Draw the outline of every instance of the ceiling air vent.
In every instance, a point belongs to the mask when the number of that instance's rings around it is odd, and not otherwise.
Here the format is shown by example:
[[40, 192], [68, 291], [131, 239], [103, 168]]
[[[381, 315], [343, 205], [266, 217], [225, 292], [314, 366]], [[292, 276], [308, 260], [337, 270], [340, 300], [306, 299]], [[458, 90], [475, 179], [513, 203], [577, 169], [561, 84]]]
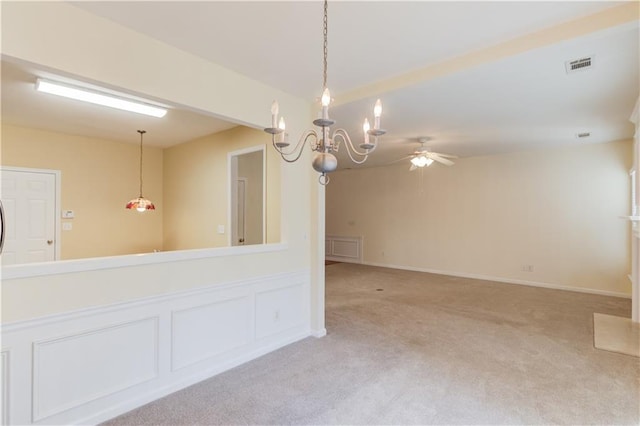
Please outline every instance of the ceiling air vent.
[[565, 62], [566, 71], [568, 74], [592, 68], [594, 63], [594, 57], [592, 54], [591, 56], [585, 57], [578, 59]]
[[582, 138], [586, 138], [590, 136], [592, 134], [589, 132], [581, 132], [576, 134], [576, 137], [580, 139]]

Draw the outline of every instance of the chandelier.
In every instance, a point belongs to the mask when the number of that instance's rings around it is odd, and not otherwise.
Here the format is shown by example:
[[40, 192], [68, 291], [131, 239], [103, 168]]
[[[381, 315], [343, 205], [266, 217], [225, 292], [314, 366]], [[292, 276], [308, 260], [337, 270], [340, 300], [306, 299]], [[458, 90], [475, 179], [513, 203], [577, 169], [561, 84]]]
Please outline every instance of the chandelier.
[[323, 90], [321, 98], [321, 116], [312, 123], [321, 130], [310, 129], [304, 132], [293, 149], [289, 149], [288, 135], [285, 131], [286, 126], [283, 116], [278, 119], [279, 107], [277, 100], [273, 102], [271, 108], [271, 126], [263, 130], [271, 135], [272, 145], [286, 162], [292, 163], [298, 160], [301, 156], [304, 145], [309, 142], [311, 150], [316, 153], [312, 162], [313, 168], [320, 173], [319, 182], [323, 185], [328, 184], [330, 179], [326, 174], [336, 170], [338, 164], [337, 159], [333, 153], [338, 151], [342, 143], [346, 146], [346, 150], [352, 162], [358, 164], [364, 163], [377, 146], [377, 138], [387, 132], [380, 127], [380, 119], [382, 108], [380, 98], [374, 104], [374, 125], [371, 129], [369, 121], [366, 117], [363, 126], [363, 142], [359, 145], [360, 151], [356, 148], [346, 130], [338, 128], [331, 134], [330, 126], [334, 125], [335, 121], [329, 118], [329, 105], [331, 101], [331, 96], [327, 84], [327, 54], [328, 50], [327, 37], [327, 20], [328, 1], [324, 0], [323, 36]]
[[155, 207], [153, 203], [142, 195], [143, 179], [142, 169], [143, 159], [143, 134], [147, 132], [144, 130], [136, 130], [140, 135], [140, 153], [139, 176], [139, 196], [129, 201], [126, 206], [127, 209], [134, 209], [140, 212], [144, 212], [147, 210], [155, 210]]

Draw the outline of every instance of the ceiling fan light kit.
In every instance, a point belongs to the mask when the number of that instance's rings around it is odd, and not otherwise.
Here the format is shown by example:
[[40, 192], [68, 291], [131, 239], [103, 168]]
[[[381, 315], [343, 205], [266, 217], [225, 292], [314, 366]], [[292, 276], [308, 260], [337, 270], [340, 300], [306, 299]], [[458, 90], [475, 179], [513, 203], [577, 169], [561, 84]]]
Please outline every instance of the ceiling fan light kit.
[[421, 144], [419, 148], [407, 157], [404, 158], [410, 158], [411, 165], [409, 170], [412, 171], [417, 169], [431, 166], [435, 162], [450, 166], [455, 163], [449, 159], [452, 158], [458, 158], [457, 156], [453, 155], [434, 152], [430, 151], [425, 147], [425, 143], [432, 138], [426, 137], [420, 137], [417, 141]]
[[320, 128], [319, 132], [313, 129], [304, 131], [294, 148], [285, 153], [285, 149], [290, 145], [286, 131], [286, 124], [284, 118], [279, 116], [279, 106], [277, 101], [273, 102], [271, 108], [271, 127], [265, 128], [265, 132], [271, 134], [272, 144], [285, 162], [293, 163], [301, 157], [303, 147], [309, 140], [310, 148], [316, 153], [312, 163], [313, 168], [320, 174], [319, 181], [323, 186], [329, 183], [328, 173], [336, 170], [338, 162], [333, 152], [338, 152], [341, 142], [346, 146], [346, 150], [352, 162], [356, 164], [363, 164], [377, 147], [377, 138], [387, 132], [380, 127], [382, 108], [380, 98], [376, 101], [373, 109], [374, 117], [373, 129], [367, 117], [363, 124], [363, 142], [359, 145], [360, 151], [355, 147], [348, 133], [343, 129], [336, 129], [332, 135], [330, 127], [336, 123], [329, 116], [329, 106], [331, 102], [331, 95], [327, 85], [327, 61], [328, 45], [327, 41], [328, 1], [324, 0], [323, 36], [323, 90], [321, 98], [321, 117], [313, 121], [314, 125]]

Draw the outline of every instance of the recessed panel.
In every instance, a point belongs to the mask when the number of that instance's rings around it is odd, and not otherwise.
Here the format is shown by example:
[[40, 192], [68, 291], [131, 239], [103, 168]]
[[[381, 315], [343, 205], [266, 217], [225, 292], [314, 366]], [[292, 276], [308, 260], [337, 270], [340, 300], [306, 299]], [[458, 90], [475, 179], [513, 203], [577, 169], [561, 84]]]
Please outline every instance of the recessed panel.
[[303, 307], [308, 305], [308, 301], [305, 301], [305, 293], [303, 285], [298, 285], [262, 292], [256, 294], [256, 337], [261, 338], [269, 336], [291, 328], [301, 324], [305, 322], [305, 311]]
[[35, 342], [33, 346], [33, 421], [37, 421], [96, 399], [116, 392], [151, 379], [157, 376], [158, 336], [158, 318], [150, 318], [51, 340]]
[[172, 369], [176, 370], [225, 352], [243, 345], [250, 341], [251, 331], [251, 312], [252, 308], [251, 299], [247, 297], [222, 301], [174, 312], [172, 316]]
[[333, 240], [332, 251], [332, 255], [353, 258], [359, 258], [359, 246], [357, 241]]
[[45, 232], [47, 224], [47, 205], [46, 201], [42, 200], [31, 199], [27, 200], [28, 206], [28, 213], [30, 219], [28, 223], [27, 238], [32, 239], [42, 239], [46, 237]]

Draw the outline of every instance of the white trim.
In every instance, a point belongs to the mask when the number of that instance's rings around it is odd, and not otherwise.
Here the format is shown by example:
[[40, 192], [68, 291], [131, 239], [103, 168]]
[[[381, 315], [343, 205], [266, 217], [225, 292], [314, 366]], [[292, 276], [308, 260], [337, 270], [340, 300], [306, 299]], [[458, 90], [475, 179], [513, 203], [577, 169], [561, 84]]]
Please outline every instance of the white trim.
[[311, 333], [307, 330], [288, 337], [284, 340], [277, 341], [267, 346], [263, 346], [253, 351], [241, 356], [235, 358], [222, 364], [217, 364], [210, 368], [201, 370], [196, 373], [191, 375], [180, 381], [172, 383], [168, 385], [157, 388], [153, 391], [142, 395], [134, 399], [130, 399], [119, 405], [114, 406], [107, 409], [88, 416], [75, 422], [75, 424], [99, 424], [146, 404], [173, 393], [195, 384], [250, 361], [288, 345], [308, 337]]
[[0, 172], [5, 171], [9, 171], [27, 173], [34, 173], [49, 174], [54, 176], [55, 183], [54, 206], [54, 226], [55, 232], [54, 239], [55, 243], [54, 250], [54, 260], [58, 260], [61, 259], [61, 182], [61, 171], [53, 169], [28, 168], [22, 167], [4, 166], [0, 166]]
[[[181, 369], [189, 367], [211, 358], [224, 352], [232, 350], [240, 346], [248, 344], [247, 340], [233, 347], [219, 348], [214, 352], [209, 352], [200, 356], [199, 358], [191, 360], [189, 362], [180, 364], [176, 358], [175, 343], [177, 339], [176, 325], [180, 316], [189, 312], [198, 311], [231, 302], [244, 301], [248, 301], [251, 295], [245, 294], [224, 297], [218, 300], [212, 301], [202, 304], [193, 305], [185, 308], [171, 310], [171, 336], [170, 365], [170, 371], [175, 372]], [[255, 336], [253, 336], [255, 341]]]
[[[146, 382], [156, 379], [159, 374], [159, 328], [160, 316], [152, 316], [152, 317], [112, 324], [105, 326], [91, 329], [62, 336], [58, 336], [40, 340], [32, 341], [33, 359], [32, 382], [33, 383], [32, 394], [32, 419], [34, 423], [52, 416], [96, 400], [105, 397]], [[55, 408], [55, 410], [50, 410], [45, 412], [41, 412], [40, 402], [41, 398], [40, 393], [40, 376], [39, 371], [41, 351], [44, 346], [82, 338], [89, 335], [93, 335], [116, 329], [120, 329], [135, 324], [145, 323], [146, 322], [152, 322], [154, 330], [153, 339], [153, 346], [154, 363], [152, 367], [153, 372], [150, 376], [142, 378], [136, 381], [127, 382], [91, 395], [84, 395], [83, 398]]]
[[[350, 236], [344, 236], [326, 235], [324, 240], [328, 242], [329, 251], [327, 255], [325, 256], [326, 260], [339, 261], [343, 261], [351, 263], [363, 263], [363, 236], [358, 236], [354, 237]], [[334, 248], [334, 242], [343, 242], [355, 244], [357, 254], [354, 256], [349, 256], [336, 254]]]
[[[262, 157], [263, 163], [262, 172], [263, 176], [262, 183], [262, 203], [263, 201], [262, 216], [263, 225], [262, 234], [262, 240], [264, 245], [267, 241], [266, 228], [266, 184], [267, 180], [266, 167], [266, 145], [262, 144], [233, 151], [227, 152], [227, 204], [228, 208], [227, 209], [228, 245], [232, 246], [232, 210], [233, 197], [232, 193], [233, 185], [233, 179], [237, 178], [232, 171], [232, 158], [241, 155], [255, 152], [262, 151]], [[237, 166], [235, 172], [237, 176]]]
[[2, 380], [0, 384], [2, 391], [2, 397], [0, 402], [2, 410], [2, 414], [1, 419], [3, 425], [9, 425], [10, 415], [9, 416], [10, 404], [9, 394], [10, 388], [10, 349], [5, 349], [0, 352], [0, 368], [2, 371]]
[[[372, 266], [428, 273], [458, 277], [498, 282], [503, 283], [545, 288], [593, 294], [623, 298], [631, 298], [631, 294], [610, 291], [577, 287], [567, 286], [549, 283], [500, 277], [469, 273], [437, 270], [428, 268], [419, 268], [410, 266], [386, 264], [375, 262], [365, 262], [361, 264]], [[344, 261], [348, 263], [357, 263], [346, 260]]]
[[327, 335], [327, 331], [326, 328], [321, 328], [323, 329], [315, 330], [311, 330], [311, 336], [318, 338], [321, 338]]
[[[97, 424], [152, 401], [311, 335], [309, 308], [311, 271], [307, 269], [288, 273], [264, 275], [234, 282], [210, 283], [205, 287], [144, 298], [133, 301], [101, 306], [3, 325], [3, 357], [11, 350], [11, 387], [4, 397], [11, 398], [13, 405], [9, 422], [15, 424], [30, 424], [35, 421], [56, 424]], [[119, 373], [118, 365], [102, 366], [100, 357], [87, 358], [99, 368], [113, 368], [119, 379], [114, 383], [104, 380], [89, 393], [81, 398], [74, 394], [59, 401], [51, 398], [55, 389], [51, 388], [51, 375], [40, 376], [48, 379], [39, 383], [46, 392], [38, 396], [38, 377], [33, 372], [39, 358], [38, 348], [44, 345], [63, 343], [68, 350], [68, 342], [90, 343], [86, 336], [103, 338], [100, 343], [114, 351], [138, 359], [145, 354], [150, 361], [152, 344], [155, 349], [154, 361], [144, 373], [139, 375], [132, 372]], [[205, 353], [200, 347], [189, 353], [196, 361], [177, 370], [173, 369], [171, 363], [176, 343], [181, 344], [172, 323], [173, 314], [238, 299], [239, 294], [247, 298], [247, 321], [227, 322], [226, 327], [233, 327], [234, 333], [246, 333], [247, 341], [239, 346], [228, 347], [218, 353]], [[294, 309], [287, 310], [288, 320], [276, 326], [268, 337], [256, 337], [254, 317], [260, 312], [265, 313], [288, 306], [292, 303], [288, 289], [302, 288], [294, 294], [303, 297], [294, 302]], [[121, 341], [110, 332], [131, 325], [146, 325], [142, 331], [148, 344], [135, 348], [125, 345], [118, 347], [108, 346]], [[39, 365], [42, 373], [51, 373], [57, 361], [65, 359], [65, 351], [48, 351], [54, 355], [53, 362]], [[255, 296], [265, 292], [275, 296], [261, 302]], [[182, 338], [190, 333], [187, 327], [183, 331]], [[83, 377], [79, 376], [75, 380], [84, 384]], [[208, 333], [205, 320], [202, 332]], [[135, 335], [124, 333], [130, 338]], [[188, 345], [182, 347], [192, 350]]]
[[226, 247], [160, 252], [97, 258], [79, 259], [27, 264], [3, 266], [1, 275], [3, 280], [10, 279], [26, 278], [49, 275], [89, 271], [155, 264], [171, 262], [228, 256], [285, 251], [289, 248], [287, 243], [276, 243], [272, 244]]
[[120, 310], [132, 308], [151, 303], [166, 301], [178, 298], [203, 295], [215, 290], [216, 291], [222, 290], [241, 285], [250, 285], [263, 283], [267, 280], [295, 280], [301, 282], [310, 280], [310, 273], [307, 271], [293, 271], [289, 272], [232, 281], [220, 284], [210, 285], [193, 289], [171, 292], [153, 296], [149, 296], [139, 299], [86, 308], [29, 319], [3, 323], [2, 328], [3, 334], [14, 332], [22, 329], [48, 325], [59, 322], [69, 321], [89, 315], [95, 315], [104, 314]]

